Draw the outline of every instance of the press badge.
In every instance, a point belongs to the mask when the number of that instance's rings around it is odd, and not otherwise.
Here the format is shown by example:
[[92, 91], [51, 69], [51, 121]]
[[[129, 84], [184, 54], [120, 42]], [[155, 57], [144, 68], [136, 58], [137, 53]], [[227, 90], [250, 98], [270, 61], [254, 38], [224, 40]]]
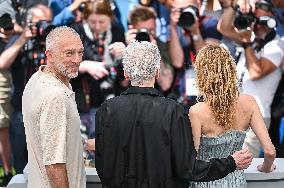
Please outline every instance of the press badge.
[[185, 75], [185, 82], [186, 86], [185, 84], [186, 94], [188, 96], [197, 96], [198, 94], [198, 92], [195, 81], [195, 73], [193, 67], [190, 67], [190, 68], [186, 70]]

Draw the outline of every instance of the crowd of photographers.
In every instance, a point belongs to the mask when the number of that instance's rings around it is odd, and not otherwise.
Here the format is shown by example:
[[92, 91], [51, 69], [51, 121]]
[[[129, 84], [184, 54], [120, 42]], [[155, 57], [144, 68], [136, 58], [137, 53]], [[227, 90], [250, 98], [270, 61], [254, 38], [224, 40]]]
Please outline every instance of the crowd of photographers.
[[[125, 46], [135, 40], [141, 41], [146, 40], [157, 44], [162, 57], [161, 68], [161, 74], [156, 86], [165, 96], [171, 98], [184, 105], [186, 110], [196, 102], [197, 91], [194, 85], [194, 72], [192, 64], [194, 60], [196, 52], [205, 45], [210, 43], [219, 44], [227, 48], [236, 61], [240, 85], [240, 92], [253, 95], [258, 103], [277, 150], [278, 157], [284, 157], [284, 146], [280, 129], [284, 130], [284, 119], [284, 80], [283, 76], [284, 38], [284, 8], [284, 2], [280, 0], [158, 0], [145, 0], [129, 1], [129, 11], [120, 10], [118, 4], [121, 0], [11, 0], [0, 0], [0, 160], [5, 171], [4, 178], [2, 184], [6, 185], [12, 176], [12, 163], [17, 173], [22, 173], [27, 161], [28, 156], [21, 109], [22, 105], [22, 94], [26, 83], [39, 66], [45, 63], [45, 38], [48, 32], [53, 28], [60, 25], [67, 25], [73, 27], [79, 34], [85, 47], [83, 59], [79, 69], [79, 76], [71, 81], [72, 87], [76, 94], [76, 100], [81, 120], [81, 131], [83, 136], [93, 139], [95, 130], [95, 117], [96, 109], [108, 98], [118, 95], [128, 87], [129, 83], [124, 79], [121, 59]], [[249, 133], [245, 142], [256, 157], [261, 153], [260, 146], [253, 133]], [[122, 19], [125, 15], [129, 18], [125, 29]], [[9, 161], [12, 155], [13, 162]]]

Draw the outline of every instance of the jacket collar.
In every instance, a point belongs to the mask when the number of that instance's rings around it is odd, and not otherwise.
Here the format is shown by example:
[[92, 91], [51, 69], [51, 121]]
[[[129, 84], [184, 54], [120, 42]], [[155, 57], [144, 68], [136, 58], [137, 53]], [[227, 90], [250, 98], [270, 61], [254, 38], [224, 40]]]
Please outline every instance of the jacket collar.
[[143, 87], [131, 86], [131, 87], [122, 93], [121, 95], [136, 94], [146, 94], [154, 96], [158, 96], [163, 97], [163, 96], [157, 89], [150, 87]]

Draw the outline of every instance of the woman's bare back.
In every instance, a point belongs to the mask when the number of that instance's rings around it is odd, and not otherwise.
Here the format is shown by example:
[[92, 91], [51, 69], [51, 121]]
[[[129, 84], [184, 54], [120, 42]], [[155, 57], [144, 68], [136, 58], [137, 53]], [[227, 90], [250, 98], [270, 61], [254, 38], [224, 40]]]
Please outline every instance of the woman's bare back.
[[[235, 114], [233, 121], [232, 129], [235, 130], [243, 131], [247, 130], [250, 126], [250, 123], [254, 108], [254, 98], [248, 95], [240, 95], [237, 101], [236, 106]], [[196, 105], [196, 109], [198, 117], [200, 118], [201, 122], [202, 135], [205, 135], [209, 137], [214, 137], [224, 133], [226, 130], [222, 127], [217, 124], [215, 120], [214, 122], [214, 117], [210, 108], [208, 104], [201, 102]]]

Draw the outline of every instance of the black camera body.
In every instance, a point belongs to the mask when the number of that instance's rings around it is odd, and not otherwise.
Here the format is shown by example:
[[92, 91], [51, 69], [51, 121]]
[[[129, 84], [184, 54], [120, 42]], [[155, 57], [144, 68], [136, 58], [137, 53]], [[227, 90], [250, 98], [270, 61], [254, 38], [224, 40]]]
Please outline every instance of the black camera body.
[[180, 17], [178, 23], [178, 25], [184, 28], [186, 27], [187, 28], [191, 27], [195, 22], [199, 16], [199, 11], [197, 7], [193, 6], [189, 6], [185, 8], [183, 8], [179, 11], [181, 11]]
[[[35, 23], [28, 23], [28, 25], [33, 32], [35, 32], [35, 34], [26, 44], [24, 48], [25, 51], [27, 55], [28, 60], [31, 60], [32, 64], [39, 65], [42, 60], [45, 59], [45, 40], [48, 34], [55, 26], [52, 25], [51, 22], [43, 20], [41, 20]], [[33, 27], [37, 29], [34, 31]]]
[[40, 21], [39, 21], [35, 24], [36, 28], [36, 37], [37, 37], [41, 40], [45, 40], [45, 39], [50, 31], [56, 27], [52, 25], [51, 22], [43, 20], [42, 20]]
[[151, 38], [150, 40], [150, 33], [148, 29], [146, 28], [141, 28], [140, 30], [139, 28], [136, 34], [136, 38], [135, 39], [140, 42], [143, 41], [145, 41], [150, 42]]
[[13, 24], [11, 16], [7, 13], [3, 14], [0, 18], [0, 28], [2, 28], [5, 30], [3, 31], [8, 31], [13, 30], [14, 26], [14, 24]]
[[251, 9], [250, 12], [245, 14], [240, 11], [240, 7], [238, 6], [237, 5], [235, 12], [236, 10], [236, 16], [234, 21], [234, 25], [239, 31], [246, 30], [250, 27], [252, 23], [254, 23], [256, 20], [256, 18], [253, 12], [252, 11]]

